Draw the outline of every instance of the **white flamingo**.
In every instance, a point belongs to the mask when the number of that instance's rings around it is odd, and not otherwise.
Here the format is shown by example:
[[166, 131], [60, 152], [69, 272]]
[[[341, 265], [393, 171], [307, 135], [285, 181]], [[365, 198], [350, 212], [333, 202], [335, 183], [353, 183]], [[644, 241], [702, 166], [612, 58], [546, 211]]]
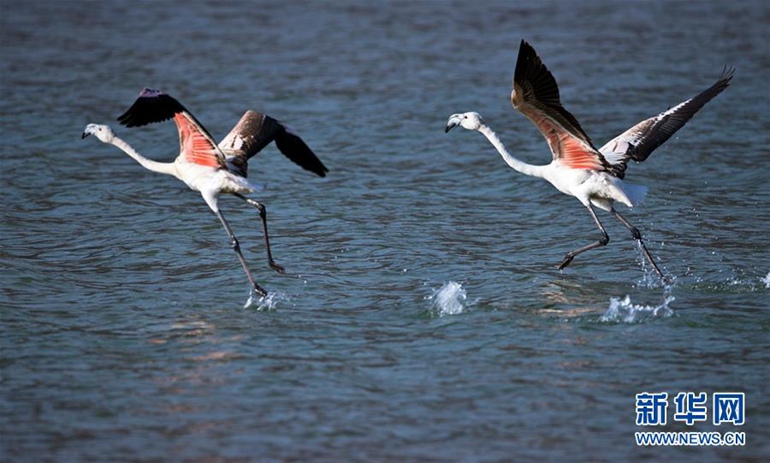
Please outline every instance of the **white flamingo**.
[[546, 165], [531, 165], [517, 159], [510, 154], [495, 133], [485, 125], [479, 113], [473, 112], [450, 115], [445, 132], [458, 125], [466, 129], [479, 131], [494, 145], [510, 167], [526, 175], [545, 179], [563, 193], [574, 196], [586, 207], [602, 233], [602, 237], [596, 242], [569, 252], [557, 268], [562, 269], [569, 265], [575, 256], [584, 252], [608, 244], [609, 238], [594, 209], [596, 207], [609, 212], [627, 228], [638, 243], [646, 259], [665, 283], [670, 281], [660, 270], [645, 247], [640, 232], [614, 209], [613, 202], [617, 201], [631, 208], [641, 202], [647, 191], [647, 187], [623, 182], [628, 160], [644, 161], [650, 154], [690, 120], [696, 112], [728, 86], [735, 69], [725, 69], [715, 84], [697, 95], [655, 116], [640, 122], [610, 141], [599, 149], [595, 147], [574, 116], [561, 105], [558, 87], [555, 79], [529, 44], [522, 39], [515, 71], [511, 99], [513, 107], [530, 119], [545, 137], [552, 153], [552, 162]]
[[134, 104], [117, 120], [128, 127], [136, 127], [173, 118], [178, 129], [180, 141], [180, 153], [173, 163], [164, 163], [151, 160], [141, 155], [126, 142], [116, 136], [109, 126], [97, 124], [87, 124], [81, 138], [93, 134], [102, 142], [116, 146], [148, 170], [176, 177], [192, 189], [200, 192], [208, 206], [216, 214], [228, 234], [232, 245], [253, 289], [262, 297], [268, 293], [256, 283], [241, 252], [239, 242], [218, 206], [218, 198], [223, 193], [232, 194], [258, 209], [262, 222], [269, 266], [279, 273], [284, 273], [284, 269], [273, 260], [269, 242], [265, 205], [245, 196], [259, 188], [246, 180], [248, 160], [273, 141], [281, 152], [301, 167], [323, 177], [328, 170], [302, 139], [277, 120], [269, 116], [248, 110], [233, 129], [218, 145], [202, 125], [176, 99], [160, 91], [144, 88]]

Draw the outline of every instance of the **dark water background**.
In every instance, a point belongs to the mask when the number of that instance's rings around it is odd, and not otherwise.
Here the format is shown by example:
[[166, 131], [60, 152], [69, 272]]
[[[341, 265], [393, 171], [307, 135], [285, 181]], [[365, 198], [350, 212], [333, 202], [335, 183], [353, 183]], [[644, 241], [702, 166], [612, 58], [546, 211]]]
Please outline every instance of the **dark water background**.
[[[320, 2], [114, 2], [4, 2], [0, 5], [1, 153], [0, 279], [0, 461], [767, 461], [770, 456], [770, 259], [768, 53], [770, 6], [764, 1]], [[630, 166], [628, 180], [651, 187], [644, 205], [625, 214], [641, 230], [660, 265], [678, 278], [671, 289], [656, 283], [621, 224], [602, 214], [612, 240], [608, 247], [583, 254], [563, 273], [554, 268], [565, 252], [597, 238], [593, 222], [577, 201], [509, 169], [481, 135], [458, 130], [443, 134], [450, 113], [478, 110], [517, 156], [532, 163], [548, 163], [547, 145], [530, 123], [510, 107], [508, 93], [520, 39], [531, 41], [560, 83], [563, 102], [598, 144], [712, 84], [726, 64], [738, 68], [732, 85], [644, 164]], [[288, 269], [285, 277], [268, 270], [256, 216], [236, 199], [221, 200], [258, 280], [275, 295], [266, 303], [244, 308], [249, 288], [219, 224], [200, 197], [173, 178], [152, 174], [112, 147], [79, 136], [88, 122], [107, 123], [146, 156], [171, 162], [178, 146], [173, 123], [128, 131], [113, 121], [146, 85], [163, 89], [180, 99], [217, 138], [223, 136], [248, 107], [289, 122], [332, 170], [326, 179], [313, 178], [269, 147], [252, 165], [252, 177], [267, 188], [257, 197], [268, 205], [275, 258]], [[640, 448], [635, 445], [635, 394], [645, 391], [745, 391], [747, 424], [718, 430], [746, 431], [747, 446], [727, 448]], [[688, 427], [673, 424], [657, 430], [715, 430], [708, 422]]]

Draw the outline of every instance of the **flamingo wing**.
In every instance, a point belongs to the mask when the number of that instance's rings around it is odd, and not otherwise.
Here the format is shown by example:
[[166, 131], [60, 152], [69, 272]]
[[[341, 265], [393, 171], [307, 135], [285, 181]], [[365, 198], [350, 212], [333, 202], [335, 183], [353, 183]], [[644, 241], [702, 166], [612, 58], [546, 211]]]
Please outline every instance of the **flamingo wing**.
[[184, 161], [200, 165], [219, 168], [225, 166], [225, 156], [216, 144], [211, 136], [190, 112], [178, 101], [169, 95], [157, 90], [145, 88], [130, 108], [117, 119], [120, 123], [128, 127], [138, 127], [157, 122], [161, 122], [173, 118], [179, 132], [180, 144], [180, 156]]
[[593, 145], [589, 137], [582, 128], [576, 118], [561, 105], [557, 82], [530, 44], [522, 39], [515, 71], [511, 99], [512, 105], [534, 123], [546, 139], [553, 155], [553, 159], [561, 162], [568, 167], [597, 170], [608, 170], [610, 166]]
[[646, 160], [648, 156], [688, 122], [703, 106], [729, 86], [735, 70], [725, 68], [721, 76], [712, 86], [695, 96], [655, 116], [642, 121], [638, 123], [604, 145], [599, 150], [622, 178], [629, 159], [639, 162]]
[[240, 120], [230, 132], [219, 144], [219, 148], [230, 156], [227, 161], [231, 164], [231, 169], [246, 177], [247, 161], [261, 151], [265, 146], [274, 141], [279, 151], [292, 161], [304, 169], [323, 177], [329, 171], [320, 160], [302, 139], [281, 122], [267, 115], [249, 110], [242, 116]]

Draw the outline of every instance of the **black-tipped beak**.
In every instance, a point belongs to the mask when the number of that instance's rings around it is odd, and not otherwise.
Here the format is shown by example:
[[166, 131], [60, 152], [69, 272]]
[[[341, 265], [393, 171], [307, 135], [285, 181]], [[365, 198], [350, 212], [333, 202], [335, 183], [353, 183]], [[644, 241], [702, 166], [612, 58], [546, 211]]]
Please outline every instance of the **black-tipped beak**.
[[83, 132], [82, 137], [81, 135], [81, 139], [84, 139], [90, 135], [90, 133], [88, 132]]
[[460, 124], [461, 120], [462, 120], [459, 114], [452, 114], [454, 115], [450, 116], [447, 122], [445, 129], [445, 133], [448, 133], [451, 129]]

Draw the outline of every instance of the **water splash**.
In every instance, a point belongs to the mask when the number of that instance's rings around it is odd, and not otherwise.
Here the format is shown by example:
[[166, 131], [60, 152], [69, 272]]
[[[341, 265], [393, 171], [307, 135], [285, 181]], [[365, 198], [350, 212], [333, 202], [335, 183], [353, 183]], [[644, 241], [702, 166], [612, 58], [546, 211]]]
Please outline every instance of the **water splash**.
[[436, 312], [439, 316], [460, 314], [464, 312], [466, 307], [467, 295], [466, 291], [461, 284], [453, 281], [449, 281], [442, 286], [439, 290], [434, 290], [433, 294], [426, 298], [432, 301], [431, 310]]
[[763, 277], [759, 276], [746, 276], [744, 271], [739, 269], [737, 270], [732, 270], [733, 275], [714, 281], [709, 281], [705, 278], [697, 275], [694, 279], [695, 286], [700, 289], [705, 289], [709, 291], [713, 291], [735, 293], [740, 293], [761, 291], [765, 289], [770, 289], [770, 273]]
[[673, 315], [674, 311], [669, 307], [669, 303], [673, 302], [675, 298], [667, 293], [664, 297], [660, 305], [656, 306], [632, 304], [630, 296], [626, 295], [622, 300], [614, 297], [610, 299], [610, 304], [606, 312], [600, 318], [600, 322], [635, 323], [640, 323], [652, 320], [658, 318], [667, 318]]
[[660, 275], [656, 272], [648, 262], [644, 255], [641, 243], [637, 241], [636, 246], [638, 253], [641, 267], [643, 275], [641, 280], [637, 283], [640, 287], [657, 288], [663, 286], [668, 292], [675, 282], [677, 276], [669, 275], [665, 267], [660, 268], [666, 277], [666, 280], [661, 279]]
[[259, 311], [270, 311], [276, 309], [279, 301], [286, 300], [287, 298], [283, 293], [270, 291], [267, 296], [263, 297], [258, 295], [252, 290], [250, 293], [249, 297], [243, 308], [246, 309], [253, 309]]

